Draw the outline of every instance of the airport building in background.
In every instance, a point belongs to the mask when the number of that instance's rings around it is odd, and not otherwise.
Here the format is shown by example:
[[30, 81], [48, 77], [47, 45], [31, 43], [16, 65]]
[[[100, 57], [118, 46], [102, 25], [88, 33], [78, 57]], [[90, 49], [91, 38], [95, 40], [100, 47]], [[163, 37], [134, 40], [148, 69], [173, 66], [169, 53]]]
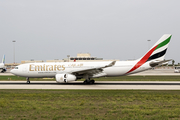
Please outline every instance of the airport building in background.
[[116, 59], [103, 60], [105, 59], [101, 58], [100, 58], [93, 56], [92, 57], [90, 53], [78, 53], [77, 56], [73, 56], [67, 55], [67, 58], [65, 58], [61, 60], [57, 59], [51, 60], [42, 61], [44, 60], [32, 60], [34, 59], [30, 60], [25, 60], [21, 61], [21, 64], [28, 63], [33, 63], [48, 62], [94, 62], [109, 61], [120, 61]]
[[[52, 60], [48, 60], [45, 62], [97, 62], [100, 61], [98, 62], [103, 61], [113, 61], [115, 60], [105, 60], [102, 58], [100, 58], [92, 56], [91, 55], [90, 53], [78, 53], [77, 56], [73, 56], [67, 55], [67, 58], [65, 58], [61, 60], [56, 60], [58, 59]], [[116, 59], [115, 61], [116, 61], [120, 61]]]

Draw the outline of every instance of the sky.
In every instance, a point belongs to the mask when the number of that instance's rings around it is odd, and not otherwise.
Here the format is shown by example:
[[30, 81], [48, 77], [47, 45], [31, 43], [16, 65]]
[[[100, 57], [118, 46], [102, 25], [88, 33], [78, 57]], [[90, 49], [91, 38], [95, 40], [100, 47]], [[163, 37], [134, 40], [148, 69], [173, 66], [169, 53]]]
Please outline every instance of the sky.
[[[179, 47], [180, 43], [180, 13], [179, 15], [180, 7], [180, 0], [0, 0], [0, 59], [5, 53], [6, 57], [6, 63], [14, 63], [14, 45], [15, 47], [15, 62], [19, 63], [23, 60], [44, 60], [63, 59], [68, 56], [66, 55], [75, 56], [79, 53], [88, 53], [99, 58], [110, 59], [128, 60], [129, 59], [137, 59], [143, 56], [148, 50], [150, 45], [151, 48], [163, 34], [173, 34], [166, 54], [165, 59], [174, 59], [176, 63], [180, 63]], [[11, 42], [15, 40], [15, 43]]]

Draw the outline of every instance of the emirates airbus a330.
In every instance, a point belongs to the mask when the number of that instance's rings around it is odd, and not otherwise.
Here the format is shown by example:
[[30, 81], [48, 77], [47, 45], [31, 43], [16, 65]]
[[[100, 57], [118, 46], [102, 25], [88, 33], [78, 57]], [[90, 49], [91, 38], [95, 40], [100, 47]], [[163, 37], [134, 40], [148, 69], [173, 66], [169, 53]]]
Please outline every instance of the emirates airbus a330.
[[106, 77], [120, 76], [132, 74], [150, 69], [153, 67], [164, 64], [162, 63], [164, 63], [171, 60], [164, 60], [165, 55], [172, 35], [170, 34], [164, 34], [154, 45], [145, 55], [138, 59], [133, 61], [120, 61], [100, 62], [63, 62], [43, 63], [34, 63], [22, 64], [16, 67], [10, 72], [18, 76], [26, 77], [27, 81], [27, 83], [31, 83], [30, 82], [29, 78], [38, 78], [53, 77], [55, 78], [57, 83], [75, 81], [82, 78], [86, 78], [85, 79], [84, 83], [92, 83], [96, 82], [92, 79], [95, 78], [107, 76]]

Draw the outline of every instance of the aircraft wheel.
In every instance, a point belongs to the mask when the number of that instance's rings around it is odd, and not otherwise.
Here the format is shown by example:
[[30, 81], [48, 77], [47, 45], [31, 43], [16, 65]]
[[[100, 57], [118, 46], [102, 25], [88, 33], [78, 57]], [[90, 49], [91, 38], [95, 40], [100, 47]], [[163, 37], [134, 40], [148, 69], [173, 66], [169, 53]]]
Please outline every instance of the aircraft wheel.
[[27, 81], [27, 84], [30, 84], [30, 81]]
[[95, 82], [95, 80], [92, 80], [93, 85]]
[[27, 79], [27, 84], [30, 84], [30, 82], [29, 78], [25, 78]]
[[89, 80], [91, 81], [86, 80], [82, 83], [87, 84], [94, 84], [95, 82], [95, 80]]
[[95, 80], [91, 80], [90, 83], [90, 84], [94, 84], [95, 82]]
[[83, 83], [86, 84], [88, 83], [86, 79]]

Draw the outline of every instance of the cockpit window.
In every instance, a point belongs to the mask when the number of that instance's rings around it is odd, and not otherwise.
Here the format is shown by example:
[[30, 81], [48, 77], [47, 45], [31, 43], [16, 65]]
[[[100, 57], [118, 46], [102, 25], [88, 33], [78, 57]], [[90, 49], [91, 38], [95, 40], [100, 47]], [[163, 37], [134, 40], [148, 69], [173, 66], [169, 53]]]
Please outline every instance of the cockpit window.
[[18, 67], [13, 68], [16, 69], [18, 69]]

